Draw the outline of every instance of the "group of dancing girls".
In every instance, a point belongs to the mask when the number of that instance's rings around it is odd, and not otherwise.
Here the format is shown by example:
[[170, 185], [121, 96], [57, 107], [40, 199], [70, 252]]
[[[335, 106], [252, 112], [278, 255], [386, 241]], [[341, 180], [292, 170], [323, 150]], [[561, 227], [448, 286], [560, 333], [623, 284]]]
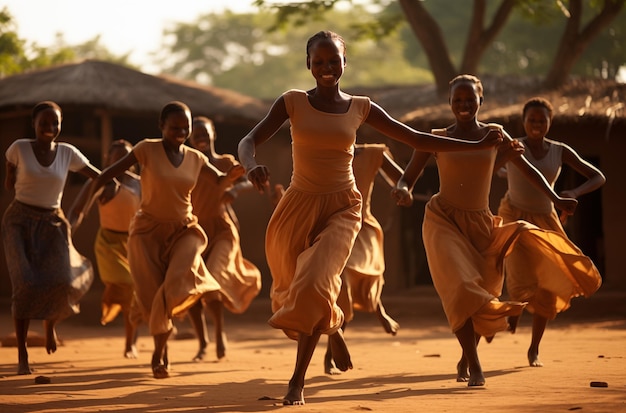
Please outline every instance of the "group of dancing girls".
[[[289, 405], [304, 404], [305, 375], [321, 334], [329, 335], [324, 368], [331, 375], [353, 367], [343, 330], [357, 309], [377, 314], [386, 332], [396, 334], [400, 325], [387, 314], [380, 298], [384, 267], [381, 228], [369, 209], [373, 177], [380, 172], [393, 187], [392, 198], [401, 206], [413, 203], [412, 189], [431, 155], [437, 160], [441, 189], [427, 203], [423, 231], [430, 272], [450, 325], [462, 348], [456, 379], [478, 387], [486, 383], [476, 350], [481, 335], [490, 340], [497, 332], [514, 329], [524, 308], [534, 313], [533, 338], [528, 354], [529, 364], [539, 367], [538, 346], [547, 321], [569, 307], [571, 298], [598, 290], [602, 279], [593, 263], [565, 235], [555, 208], [564, 216], [574, 213], [578, 197], [603, 185], [603, 174], [566, 145], [546, 138], [553, 110], [545, 99], [532, 100], [523, 109], [526, 137], [515, 141], [498, 125], [480, 123], [476, 117], [483, 102], [483, 88], [478, 78], [464, 74], [450, 81], [450, 104], [456, 123], [425, 134], [394, 119], [368, 97], [349, 95], [340, 90], [339, 81], [346, 68], [346, 44], [338, 34], [324, 30], [313, 35], [306, 44], [306, 64], [317, 84], [310, 90], [289, 90], [277, 98], [264, 118], [238, 143], [239, 164], [231, 155], [217, 155], [213, 148], [214, 130], [207, 118], [192, 119], [190, 108], [180, 101], [164, 105], [158, 122], [163, 138], [142, 140], [134, 146], [117, 140], [109, 151], [105, 170], [100, 172], [73, 146], [55, 141], [61, 129], [61, 109], [51, 101], [38, 104], [32, 112], [36, 139], [18, 139], [7, 151], [7, 188], [15, 190], [15, 198], [4, 215], [2, 232], [13, 290], [12, 307], [18, 344], [18, 374], [30, 374], [26, 341], [29, 319], [45, 319], [47, 352], [56, 351], [54, 324], [78, 310], [78, 301], [90, 285], [94, 275], [89, 263], [72, 248], [71, 228], [96, 198], [102, 221], [96, 243], [97, 259], [104, 286], [102, 323], [109, 322], [120, 310], [126, 315], [126, 357], [136, 357], [134, 328], [141, 321], [147, 323], [154, 340], [151, 368], [154, 378], [169, 378], [168, 340], [173, 328], [172, 318], [189, 313], [201, 342], [196, 359], [205, 357], [206, 344], [203, 306], [208, 308], [216, 327], [216, 348], [218, 359], [226, 354], [222, 309], [242, 313], [260, 290], [260, 276], [255, 266], [240, 255], [236, 220], [229, 205], [238, 189], [252, 186], [261, 192], [270, 191], [270, 168], [255, 161], [256, 148], [271, 138], [288, 119], [291, 127], [293, 168], [290, 185], [280, 195], [266, 231], [265, 248], [272, 279], [270, 324], [297, 342], [296, 362], [282, 403]], [[404, 171], [395, 163], [384, 145], [356, 145], [356, 131], [364, 124], [414, 149], [413, 156]], [[60, 207], [64, 183], [69, 170], [81, 173], [92, 180], [66, 220]], [[502, 217], [491, 214], [488, 204], [492, 175], [504, 166], [510, 188], [499, 209]], [[559, 195], [552, 189], [562, 163], [568, 164], [588, 179], [584, 183]], [[505, 269], [510, 301], [501, 301]], [[104, 273], [123, 272], [127, 277], [106, 279]], [[119, 269], [105, 269], [113, 262], [116, 255]], [[140, 165], [140, 179], [130, 168]]]

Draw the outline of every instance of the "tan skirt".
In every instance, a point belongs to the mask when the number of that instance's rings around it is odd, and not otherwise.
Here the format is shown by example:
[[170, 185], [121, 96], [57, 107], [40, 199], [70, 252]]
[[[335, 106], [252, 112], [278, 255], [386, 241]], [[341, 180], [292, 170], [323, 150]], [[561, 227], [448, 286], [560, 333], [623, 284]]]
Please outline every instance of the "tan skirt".
[[139, 308], [148, 322], [151, 335], [164, 334], [173, 328], [172, 317], [181, 315], [206, 293], [219, 290], [220, 286], [206, 268], [202, 255], [207, 243], [207, 239], [195, 216], [191, 216], [182, 221], [170, 221], [164, 222], [156, 220], [144, 213], [138, 212], [130, 225], [129, 248], [129, 261]]
[[261, 288], [261, 274], [258, 268], [251, 262], [243, 257], [240, 245], [239, 231], [236, 224], [226, 210], [223, 214], [212, 218], [207, 224], [203, 226], [209, 239], [209, 245], [204, 255], [207, 268], [220, 285], [220, 293], [224, 307], [231, 312], [237, 314], [245, 312], [254, 298], [258, 295]]
[[372, 222], [364, 221], [355, 241], [352, 251], [342, 275], [343, 282], [338, 304], [344, 313], [346, 322], [350, 322], [354, 316], [354, 310], [371, 313], [375, 312], [380, 302], [380, 299], [385, 281], [383, 276], [385, 268], [383, 241], [383, 231], [377, 221]]
[[568, 254], [563, 254], [561, 258], [563, 262], [561, 266], [546, 266], [537, 264], [545, 259], [537, 249], [529, 248], [522, 246], [514, 249], [505, 260], [506, 289], [509, 296], [515, 300], [528, 301], [528, 310], [550, 320], [555, 318], [558, 313], [564, 311], [570, 307], [572, 298], [579, 296], [587, 297], [595, 292], [601, 286], [601, 276], [590, 258], [584, 255], [581, 250], [568, 239], [555, 210], [550, 213], [531, 213], [515, 207], [510, 203], [508, 197], [503, 197], [498, 212], [506, 223], [520, 219], [527, 221], [539, 227], [561, 235], [565, 239], [570, 250]]
[[271, 295], [273, 315], [269, 321], [270, 326], [283, 330], [291, 339], [297, 339], [299, 334], [311, 335], [315, 333], [332, 334], [340, 328], [344, 320], [344, 314], [336, 303], [341, 287], [341, 274], [349, 257], [353, 244], [361, 225], [361, 195], [355, 188], [324, 194], [314, 194], [300, 191], [290, 187], [280, 201], [269, 222], [266, 237], [266, 253], [273, 280]]

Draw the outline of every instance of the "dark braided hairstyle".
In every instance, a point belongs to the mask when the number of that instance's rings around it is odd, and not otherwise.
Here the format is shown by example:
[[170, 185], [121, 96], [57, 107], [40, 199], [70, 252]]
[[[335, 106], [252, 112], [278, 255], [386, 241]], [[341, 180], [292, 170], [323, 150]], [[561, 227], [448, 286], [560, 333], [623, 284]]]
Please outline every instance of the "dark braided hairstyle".
[[343, 48], [344, 61], [345, 59], [346, 51], [347, 51], [345, 42], [343, 38], [338, 34], [334, 32], [330, 31], [319, 31], [308, 39], [306, 46], [306, 51], [307, 59], [310, 57], [309, 53], [311, 49], [315, 43], [322, 40], [326, 40], [334, 42], [339, 42]]

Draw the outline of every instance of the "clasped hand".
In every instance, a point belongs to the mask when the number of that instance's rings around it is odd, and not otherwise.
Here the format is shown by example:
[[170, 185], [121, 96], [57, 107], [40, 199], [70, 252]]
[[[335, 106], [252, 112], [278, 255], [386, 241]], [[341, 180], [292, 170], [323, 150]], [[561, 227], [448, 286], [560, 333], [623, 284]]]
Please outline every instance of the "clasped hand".
[[262, 193], [266, 192], [269, 188], [269, 180], [270, 176], [269, 169], [264, 165], [258, 165], [248, 171], [247, 175], [248, 179], [259, 192]]

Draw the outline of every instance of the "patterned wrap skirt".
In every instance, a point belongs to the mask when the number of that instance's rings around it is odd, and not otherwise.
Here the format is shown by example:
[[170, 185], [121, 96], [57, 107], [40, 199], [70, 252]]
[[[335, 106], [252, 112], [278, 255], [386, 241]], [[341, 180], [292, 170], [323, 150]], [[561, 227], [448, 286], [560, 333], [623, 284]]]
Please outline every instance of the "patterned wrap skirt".
[[94, 273], [91, 262], [77, 251], [72, 242], [69, 224], [61, 209], [47, 210], [27, 205], [14, 200], [4, 213], [2, 224], [2, 234], [7, 264], [12, 286], [12, 313], [14, 318], [23, 319], [61, 320], [79, 312], [79, 301], [93, 283]]

